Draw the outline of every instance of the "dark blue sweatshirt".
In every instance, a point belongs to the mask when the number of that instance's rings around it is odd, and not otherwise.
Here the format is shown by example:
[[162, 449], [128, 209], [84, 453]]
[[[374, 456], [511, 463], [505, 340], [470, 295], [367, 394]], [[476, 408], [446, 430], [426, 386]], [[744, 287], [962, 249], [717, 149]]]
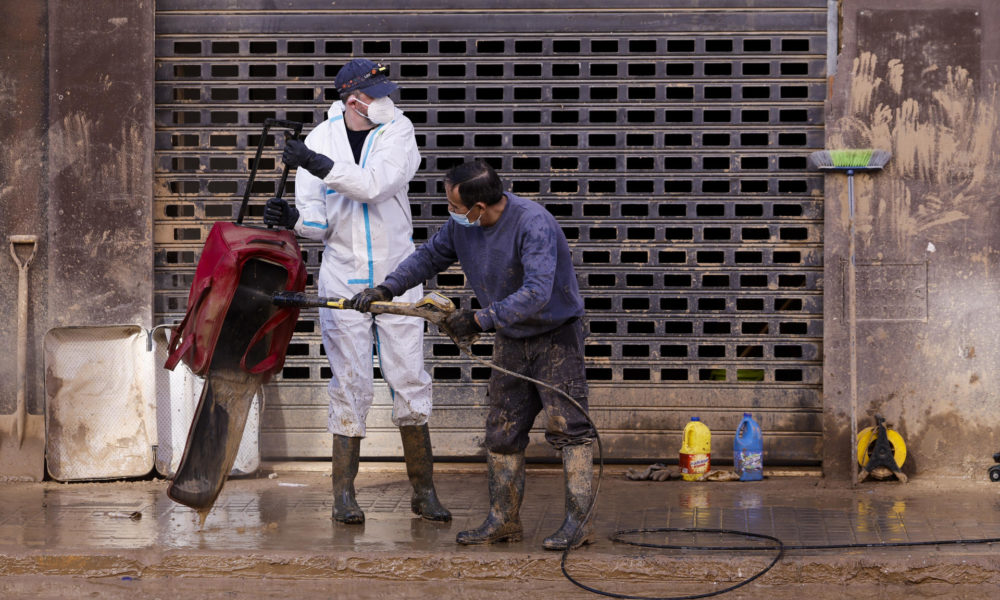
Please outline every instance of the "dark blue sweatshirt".
[[570, 251], [565, 235], [553, 216], [539, 204], [507, 192], [507, 203], [497, 222], [488, 227], [463, 227], [450, 218], [446, 224], [387, 276], [383, 284], [396, 296], [446, 269], [457, 260], [483, 309], [477, 312], [477, 318], [485, 330], [496, 328], [498, 333], [515, 338], [524, 338], [552, 330], [574, 317], [583, 317], [584, 311]]

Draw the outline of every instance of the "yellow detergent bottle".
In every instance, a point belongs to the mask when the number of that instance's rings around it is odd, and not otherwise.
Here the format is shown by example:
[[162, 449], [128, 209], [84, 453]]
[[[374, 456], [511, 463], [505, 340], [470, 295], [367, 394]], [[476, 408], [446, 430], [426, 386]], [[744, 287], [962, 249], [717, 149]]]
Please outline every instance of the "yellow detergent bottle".
[[710, 470], [710, 456], [711, 434], [709, 428], [696, 417], [692, 417], [691, 421], [684, 428], [682, 445], [680, 451], [679, 461], [682, 477], [685, 481], [698, 481]]

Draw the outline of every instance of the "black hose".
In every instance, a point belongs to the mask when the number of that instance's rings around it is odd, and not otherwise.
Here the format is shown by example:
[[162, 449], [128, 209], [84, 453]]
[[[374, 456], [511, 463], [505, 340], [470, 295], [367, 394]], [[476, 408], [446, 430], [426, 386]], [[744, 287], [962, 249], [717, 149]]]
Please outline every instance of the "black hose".
[[[609, 539], [614, 542], [640, 547], [663, 549], [708, 551], [777, 551], [775, 556], [765, 568], [729, 587], [701, 594], [680, 596], [662, 597], [630, 595], [604, 591], [584, 584], [570, 575], [566, 566], [569, 554], [582, 533], [585, 526], [592, 518], [596, 506], [604, 469], [602, 443], [596, 427], [588, 413], [577, 401], [564, 391], [548, 383], [517, 373], [475, 356], [468, 343], [460, 343], [452, 337], [457, 346], [472, 360], [488, 367], [557, 392], [569, 401], [584, 417], [594, 432], [598, 450], [598, 475], [590, 505], [585, 516], [574, 533], [569, 538], [569, 542], [562, 554], [560, 566], [563, 575], [574, 585], [592, 593], [608, 597], [632, 600], [693, 600], [721, 595], [742, 587], [761, 577], [775, 566], [783, 557], [786, 550], [811, 550], [921, 546], [998, 543], [1000, 538], [986, 538], [967, 540], [957, 539], [910, 542], [891, 542], [786, 546], [779, 538], [768, 535], [737, 530], [696, 528], [646, 528], [617, 530]], [[656, 544], [622, 539], [627, 535], [671, 532], [731, 535], [768, 540], [774, 543], [762, 546], [707, 546]]]

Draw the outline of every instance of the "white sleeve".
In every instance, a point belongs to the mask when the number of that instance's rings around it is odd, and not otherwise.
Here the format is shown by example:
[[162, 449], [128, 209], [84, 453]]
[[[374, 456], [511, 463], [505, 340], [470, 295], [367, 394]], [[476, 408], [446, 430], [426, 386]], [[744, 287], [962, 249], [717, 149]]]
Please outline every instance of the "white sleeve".
[[[295, 205], [299, 213], [299, 218], [294, 228], [297, 235], [312, 240], [323, 241], [328, 229], [326, 202], [325, 198], [326, 188], [322, 180], [312, 175], [304, 168], [298, 168], [295, 174]], [[309, 138], [320, 128], [315, 128], [306, 139], [306, 143], [309, 147]]]
[[337, 160], [324, 181], [329, 187], [357, 202], [378, 203], [390, 199], [407, 186], [419, 167], [420, 155], [417, 147], [412, 123], [397, 112], [397, 120], [374, 132], [362, 152], [362, 165]]

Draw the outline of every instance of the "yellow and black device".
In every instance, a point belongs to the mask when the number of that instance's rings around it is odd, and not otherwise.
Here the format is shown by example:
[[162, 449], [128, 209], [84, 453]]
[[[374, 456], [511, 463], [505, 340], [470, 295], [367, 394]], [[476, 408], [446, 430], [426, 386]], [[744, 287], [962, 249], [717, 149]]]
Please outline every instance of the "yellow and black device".
[[859, 483], [864, 480], [870, 475], [873, 479], [887, 479], [895, 475], [899, 481], [906, 483], [908, 479], [901, 469], [906, 457], [906, 445], [901, 435], [885, 426], [884, 417], [875, 414], [876, 426], [862, 429], [858, 435], [857, 452], [858, 462], [861, 468], [858, 478]]

